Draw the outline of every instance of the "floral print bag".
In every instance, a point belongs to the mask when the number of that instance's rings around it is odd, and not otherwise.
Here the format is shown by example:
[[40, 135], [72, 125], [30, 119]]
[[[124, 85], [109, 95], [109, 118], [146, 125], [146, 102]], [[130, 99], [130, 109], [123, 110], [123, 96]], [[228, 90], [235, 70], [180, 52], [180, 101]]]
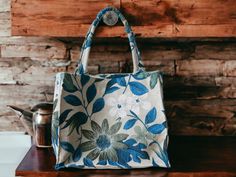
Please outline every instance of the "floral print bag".
[[[163, 104], [162, 87], [162, 77], [159, 71], [145, 72], [138, 49], [136, 44], [134, 35], [128, 23], [124, 17], [116, 8], [108, 7], [99, 12], [96, 18], [93, 22], [87, 34], [84, 42], [82, 48], [79, 65], [74, 74], [68, 73], [57, 73], [56, 80], [54, 98], [54, 109], [52, 125], [52, 143], [56, 157], [56, 169], [66, 168], [70, 167], [77, 168], [106, 169], [126, 168], [165, 167], [170, 167], [167, 153], [168, 137], [168, 132], [166, 118]], [[104, 14], [111, 10], [116, 13], [124, 25], [127, 33], [132, 54], [133, 66], [133, 73], [91, 75], [87, 73], [87, 63], [91, 45], [92, 38], [95, 30]]]

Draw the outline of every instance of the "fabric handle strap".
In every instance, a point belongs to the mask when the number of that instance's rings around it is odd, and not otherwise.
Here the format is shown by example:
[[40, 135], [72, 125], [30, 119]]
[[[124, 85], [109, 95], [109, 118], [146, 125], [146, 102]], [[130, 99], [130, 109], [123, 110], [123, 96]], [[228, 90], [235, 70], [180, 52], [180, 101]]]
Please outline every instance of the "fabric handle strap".
[[78, 66], [75, 71], [76, 74], [83, 74], [87, 72], [87, 67], [88, 59], [91, 47], [92, 42], [92, 38], [94, 34], [96, 28], [100, 22], [104, 14], [108, 11], [114, 11], [122, 22], [125, 28], [125, 32], [127, 33], [130, 46], [132, 54], [133, 66], [133, 71], [134, 73], [139, 71], [140, 70], [144, 70], [143, 65], [141, 59], [140, 53], [137, 47], [134, 34], [131, 29], [131, 28], [128, 23], [124, 16], [121, 14], [119, 10], [114, 7], [108, 7], [102, 10], [98, 13], [96, 18], [91, 25], [86, 35], [84, 42], [82, 46], [79, 63]]

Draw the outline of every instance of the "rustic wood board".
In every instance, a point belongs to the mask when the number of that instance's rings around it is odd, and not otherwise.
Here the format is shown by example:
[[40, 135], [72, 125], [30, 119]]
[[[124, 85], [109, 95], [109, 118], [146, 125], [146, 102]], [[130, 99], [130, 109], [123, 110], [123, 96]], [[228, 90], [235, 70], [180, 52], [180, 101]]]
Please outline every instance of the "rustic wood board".
[[[65, 1], [61, 0], [34, 0], [29, 3], [28, 0], [12, 0], [12, 35], [33, 36], [47, 36], [70, 37], [84, 37], [89, 26], [95, 17], [98, 11], [108, 5], [112, 5], [120, 8], [132, 26], [137, 36], [144, 37], [236, 37], [236, 7], [235, 0], [229, 0], [225, 1], [219, 0], [181, 0], [183, 1], [175, 0], [149, 0], [145, 1], [139, 0], [107, 0], [103, 1], [91, 0], [81, 0], [83, 1], [69, 0]], [[123, 37], [125, 36], [123, 27], [119, 26], [111, 27], [106, 27], [102, 26], [97, 32], [97, 36], [102, 37]]]
[[124, 170], [80, 170], [70, 169], [57, 171], [54, 169], [55, 157], [51, 148], [37, 149], [33, 145], [25, 157], [16, 170], [16, 176], [29, 177], [77, 177], [81, 176], [94, 177], [109, 177], [111, 176], [116, 177], [120, 176], [127, 177], [127, 176], [131, 177], [142, 176], [149, 177], [153, 176], [184, 177], [233, 177], [236, 175], [236, 160], [235, 162], [236, 154], [236, 139], [233, 137], [204, 137], [182, 136], [174, 136], [170, 137], [169, 150], [169, 156], [171, 165], [171, 169], [155, 168]]

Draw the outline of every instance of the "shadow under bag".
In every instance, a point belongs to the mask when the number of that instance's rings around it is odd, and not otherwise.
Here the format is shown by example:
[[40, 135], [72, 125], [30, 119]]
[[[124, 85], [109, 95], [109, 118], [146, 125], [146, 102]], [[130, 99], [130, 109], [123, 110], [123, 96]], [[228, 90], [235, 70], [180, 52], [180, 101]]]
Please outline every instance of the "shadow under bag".
[[[79, 65], [74, 74], [68, 73], [58, 73], [56, 76], [54, 99], [54, 108], [52, 128], [52, 142], [56, 158], [56, 169], [66, 168], [71, 167], [75, 168], [108, 169], [127, 168], [166, 167], [170, 167], [167, 153], [168, 137], [168, 132], [166, 118], [163, 104], [162, 87], [162, 77], [159, 71], [146, 72], [142, 64], [140, 54], [136, 44], [134, 35], [128, 23], [124, 17], [116, 8], [108, 7], [99, 12], [96, 18], [93, 22], [87, 34], [82, 48]], [[91, 75], [87, 73], [87, 63], [93, 36], [95, 30], [104, 15], [107, 11], [114, 11], [125, 26], [125, 30], [128, 35], [129, 42], [132, 54], [133, 66], [133, 73], [107, 74]]]

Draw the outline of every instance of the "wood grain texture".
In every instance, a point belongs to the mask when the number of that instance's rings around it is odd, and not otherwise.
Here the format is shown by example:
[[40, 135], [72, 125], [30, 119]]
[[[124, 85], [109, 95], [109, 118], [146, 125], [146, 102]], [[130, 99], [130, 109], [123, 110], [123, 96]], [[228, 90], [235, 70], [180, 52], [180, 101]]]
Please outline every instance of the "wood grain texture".
[[149, 0], [144, 1], [140, 0], [121, 0], [121, 7], [124, 12], [125, 16], [131, 20], [134, 25], [142, 26], [164, 24], [179, 24], [198, 25], [202, 25], [231, 24], [235, 24], [236, 20], [235, 13], [235, 1], [233, 0], [224, 1], [218, 0], [207, 0], [209, 1], [201, 0]]
[[[122, 13], [126, 16], [137, 36], [144, 37], [236, 37], [236, 8], [234, 0], [229, 0], [225, 1], [219, 0], [185, 0], [181, 1], [175, 0], [165, 0], [161, 1], [151, 0], [144, 1], [140, 0], [98, 1], [96, 0], [84, 1], [67, 0], [66, 2], [62, 0], [51, 0], [47, 1], [41, 0], [34, 0], [30, 3], [26, 0], [19, 0], [15, 1], [12, 1], [12, 35], [35, 36], [49, 36], [84, 37], [91, 23], [99, 10], [109, 5], [113, 5], [121, 9]], [[98, 29], [96, 34], [100, 37], [123, 37], [125, 36], [123, 27], [117, 26], [108, 28], [103, 26]]]
[[236, 106], [236, 99], [215, 99], [203, 100], [189, 99], [184, 100], [183, 99], [175, 100], [165, 101], [166, 112], [169, 119], [170, 133], [174, 135], [195, 135], [196, 133], [199, 135], [205, 135], [209, 136], [218, 135], [236, 135], [236, 131], [235, 126], [236, 118], [235, 114]]
[[235, 152], [236, 144], [236, 139], [233, 137], [189, 137], [173, 136], [175, 137], [170, 137], [169, 154], [171, 165], [171, 169], [152, 168], [144, 169], [122, 170], [78, 170], [73, 169], [56, 171], [54, 170], [55, 158], [52, 149], [38, 149], [34, 146], [32, 147], [16, 170], [16, 176], [35, 177], [77, 177], [81, 176], [92, 177], [107, 177], [111, 175], [115, 177], [122, 176], [127, 177], [142, 176], [149, 177], [153, 176], [188, 177], [232, 177], [236, 175], [236, 150]]
[[[164, 101], [171, 135], [217, 135], [221, 136], [230, 135], [236, 136], [236, 76], [235, 78], [236, 49], [235, 40], [218, 39], [213, 41], [202, 41], [176, 40], [139, 39], [137, 40], [141, 53], [147, 71], [160, 69], [164, 74]], [[0, 131], [23, 131], [22, 127], [14, 113], [9, 109], [5, 108], [7, 104], [12, 104], [27, 109], [41, 101], [51, 101], [53, 97], [55, 73], [65, 71], [73, 73], [79, 58], [82, 39], [66, 39], [27, 37], [0, 37], [0, 44], [1, 51], [0, 64]], [[88, 64], [90, 74], [113, 72], [131, 72], [132, 66], [131, 56], [127, 39], [116, 39], [95, 39], [93, 45]]]
[[224, 99], [232, 99], [236, 98], [236, 89], [235, 84], [236, 84], [235, 80], [236, 78], [234, 77], [229, 78], [225, 77], [214, 77], [200, 76], [196, 77], [184, 76], [177, 76], [173, 77], [169, 76], [165, 76], [164, 79], [164, 96], [165, 100], [169, 101], [170, 100], [193, 100], [193, 99], [197, 100]]

